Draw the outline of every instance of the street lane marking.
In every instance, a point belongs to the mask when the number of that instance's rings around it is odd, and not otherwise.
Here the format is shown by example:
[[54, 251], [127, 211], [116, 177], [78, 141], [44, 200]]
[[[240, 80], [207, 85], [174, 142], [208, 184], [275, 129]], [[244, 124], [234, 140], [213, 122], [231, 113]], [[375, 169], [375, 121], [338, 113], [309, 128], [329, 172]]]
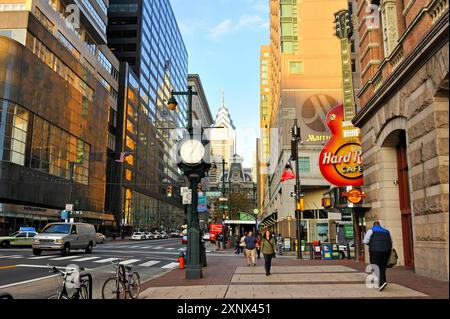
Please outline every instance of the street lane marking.
[[129, 248], [140, 248], [143, 246], [139, 245], [135, 245], [131, 246], [126, 246]]
[[161, 262], [162, 261], [149, 261], [142, 264], [136, 266], [144, 267], [148, 267], [152, 266]]
[[165, 247], [159, 246], [152, 248], [156, 250], [157, 249], [162, 249]]
[[138, 261], [140, 261], [140, 259], [130, 259], [128, 260], [127, 260], [120, 262], [120, 264], [125, 265], [134, 263]]
[[25, 281], [9, 284], [1, 286], [0, 285], [0, 289], [3, 289], [19, 285], [25, 284], [42, 280], [58, 276], [60, 275], [56, 274], [54, 275], [53, 275], [37, 278]]
[[78, 262], [82, 261], [86, 261], [101, 258], [99, 257], [84, 257], [86, 258], [75, 259], [71, 261], [75, 261]]
[[168, 250], [174, 250], [176, 248], [165, 248]]
[[28, 259], [35, 260], [50, 258], [55, 257], [55, 255], [49, 255], [47, 256], [43, 256], [31, 257]]
[[1, 256], [0, 258], [16, 259], [24, 258], [24, 256], [18, 255], [8, 255], [6, 256]]
[[152, 246], [144, 246], [140, 248], [145, 249], [146, 249], [154, 247]]
[[61, 257], [50, 259], [51, 260], [66, 260], [71, 259], [78, 258], [81, 256], [64, 256], [66, 257]]
[[0, 270], [9, 269], [15, 268], [18, 266], [14, 265], [10, 265], [12, 266], [0, 266]]
[[173, 262], [171, 263], [170, 263], [166, 265], [161, 267], [162, 268], [173, 268], [178, 267], [179, 263], [177, 262]]
[[111, 262], [118, 259], [119, 258], [106, 258], [108, 259], [104, 259], [93, 261], [96, 263], [106, 263]]

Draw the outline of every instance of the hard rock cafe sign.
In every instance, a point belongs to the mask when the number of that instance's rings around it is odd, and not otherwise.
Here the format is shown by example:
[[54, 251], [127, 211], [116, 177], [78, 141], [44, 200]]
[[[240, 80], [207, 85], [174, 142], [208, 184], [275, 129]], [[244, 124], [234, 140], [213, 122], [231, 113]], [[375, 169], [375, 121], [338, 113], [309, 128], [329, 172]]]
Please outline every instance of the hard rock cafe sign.
[[351, 121], [355, 114], [355, 103], [353, 94], [352, 73], [350, 66], [349, 39], [351, 37], [352, 27], [347, 10], [340, 10], [336, 15], [336, 29], [337, 35], [341, 42], [342, 69], [343, 71], [343, 103], [332, 108], [328, 113], [326, 117], [326, 123], [330, 130], [332, 136], [325, 145], [319, 156], [319, 166], [322, 174], [327, 181], [336, 186], [363, 186], [363, 174], [361, 140], [361, 132], [359, 128], [353, 126]]

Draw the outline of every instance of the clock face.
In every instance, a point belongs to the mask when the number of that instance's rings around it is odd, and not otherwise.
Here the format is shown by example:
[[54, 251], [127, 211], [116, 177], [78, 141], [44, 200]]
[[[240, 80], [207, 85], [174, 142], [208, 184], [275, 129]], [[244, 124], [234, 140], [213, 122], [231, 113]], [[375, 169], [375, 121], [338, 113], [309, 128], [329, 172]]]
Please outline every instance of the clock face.
[[204, 157], [205, 153], [205, 148], [201, 142], [197, 140], [189, 140], [191, 139], [184, 141], [180, 147], [180, 154], [181, 158], [185, 163], [190, 164], [196, 164], [201, 162]]

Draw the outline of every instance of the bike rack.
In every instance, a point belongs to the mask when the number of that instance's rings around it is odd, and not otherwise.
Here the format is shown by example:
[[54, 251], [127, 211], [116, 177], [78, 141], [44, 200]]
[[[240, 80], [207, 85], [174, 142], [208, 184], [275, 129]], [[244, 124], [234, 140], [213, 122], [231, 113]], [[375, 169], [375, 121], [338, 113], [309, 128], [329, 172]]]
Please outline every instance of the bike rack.
[[13, 297], [11, 294], [7, 293], [1, 293], [0, 295], [0, 299], [10, 300], [14, 298]]
[[83, 278], [87, 277], [89, 283], [88, 294], [88, 299], [92, 299], [93, 298], [92, 293], [92, 281], [93, 283], [92, 275], [89, 273], [81, 275], [80, 276], [80, 281]]

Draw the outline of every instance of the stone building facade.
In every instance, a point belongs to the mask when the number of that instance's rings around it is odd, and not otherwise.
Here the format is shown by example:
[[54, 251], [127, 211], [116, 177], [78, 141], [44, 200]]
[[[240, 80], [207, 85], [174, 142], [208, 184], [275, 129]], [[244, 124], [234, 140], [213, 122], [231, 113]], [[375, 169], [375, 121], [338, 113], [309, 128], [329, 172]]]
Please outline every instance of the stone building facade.
[[[360, 223], [368, 228], [377, 220], [391, 231], [394, 246], [399, 256], [399, 264], [413, 268], [417, 274], [448, 281], [449, 277], [449, 216], [448, 201], [449, 197], [448, 176], [449, 109], [448, 102], [449, 95], [448, 74], [449, 69], [448, 18], [448, 0], [412, 1], [358, 1], [357, 13], [359, 22], [362, 88], [358, 95], [362, 107], [352, 122], [362, 130], [362, 144], [364, 160], [364, 178], [371, 209], [362, 216], [358, 216]], [[366, 22], [378, 20], [382, 22], [378, 28]], [[369, 257], [366, 250], [366, 262]]]

